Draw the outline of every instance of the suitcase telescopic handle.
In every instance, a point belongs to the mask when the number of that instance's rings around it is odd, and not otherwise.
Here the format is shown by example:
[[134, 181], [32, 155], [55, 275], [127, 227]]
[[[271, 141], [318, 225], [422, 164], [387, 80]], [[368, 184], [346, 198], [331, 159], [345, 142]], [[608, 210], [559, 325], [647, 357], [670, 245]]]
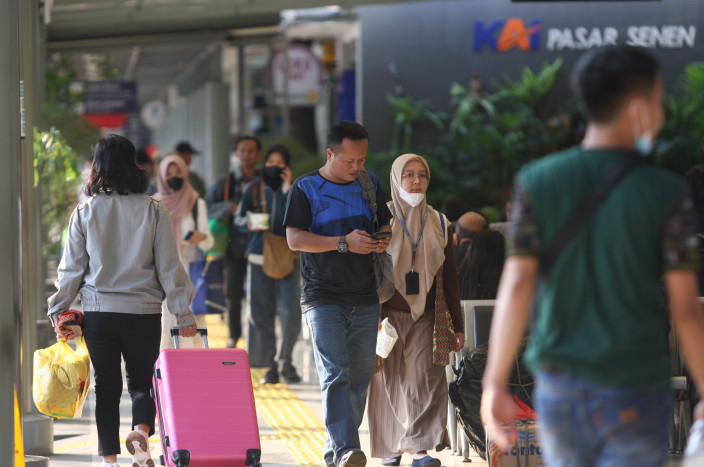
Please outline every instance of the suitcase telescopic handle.
[[[198, 327], [197, 332], [201, 335], [202, 339], [203, 347], [205, 349], [209, 348], [207, 336], [208, 332], [206, 327]], [[179, 327], [171, 327], [171, 333], [173, 340], [175, 349], [179, 349]]]

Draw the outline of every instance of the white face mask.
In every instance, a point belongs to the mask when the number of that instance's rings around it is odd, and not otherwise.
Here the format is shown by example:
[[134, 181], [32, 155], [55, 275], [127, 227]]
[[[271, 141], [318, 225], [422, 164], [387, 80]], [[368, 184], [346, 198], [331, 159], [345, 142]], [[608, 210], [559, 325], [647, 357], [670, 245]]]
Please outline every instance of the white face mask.
[[[641, 129], [639, 124], [637, 129], [632, 129], [635, 138], [634, 145], [634, 150], [641, 155], [645, 156], [650, 154], [653, 148], [653, 137], [646, 129]], [[644, 108], [644, 112], [642, 114], [642, 119], [646, 128], [649, 126], [649, 116], [647, 108]]]
[[653, 140], [651, 135], [647, 133], [644, 133], [636, 138], [634, 147], [635, 151], [641, 155], [645, 156], [650, 154], [653, 148]]
[[239, 158], [237, 157], [235, 153], [232, 153], [230, 157], [229, 163], [229, 171], [234, 172], [236, 172], [240, 170], [241, 163]]
[[399, 185], [399, 193], [401, 198], [407, 203], [411, 206], [414, 207], [418, 206], [425, 198], [425, 193], [410, 193], [406, 191], [401, 187]]

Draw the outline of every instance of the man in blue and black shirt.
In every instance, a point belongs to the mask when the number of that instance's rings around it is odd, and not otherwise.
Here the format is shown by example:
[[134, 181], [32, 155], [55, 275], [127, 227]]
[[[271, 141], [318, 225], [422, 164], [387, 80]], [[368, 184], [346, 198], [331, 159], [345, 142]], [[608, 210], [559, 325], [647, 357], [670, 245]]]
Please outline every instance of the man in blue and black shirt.
[[[368, 134], [361, 125], [348, 121], [333, 125], [328, 136], [326, 164], [320, 169], [296, 179], [290, 193], [284, 223], [290, 248], [301, 252], [302, 310], [311, 332], [315, 359], [321, 383], [323, 410], [326, 429], [326, 442], [323, 457], [325, 465], [360, 467], [366, 465], [366, 458], [360, 447], [358, 431], [364, 412], [368, 385], [373, 371], [376, 337], [380, 310], [373, 264], [373, 253], [386, 251], [390, 239], [373, 239], [374, 228], [373, 224], [374, 214], [363, 196], [363, 187], [357, 177], [363, 168], [368, 150]], [[377, 217], [380, 230], [389, 230], [390, 214], [375, 177], [371, 176], [376, 192]]]

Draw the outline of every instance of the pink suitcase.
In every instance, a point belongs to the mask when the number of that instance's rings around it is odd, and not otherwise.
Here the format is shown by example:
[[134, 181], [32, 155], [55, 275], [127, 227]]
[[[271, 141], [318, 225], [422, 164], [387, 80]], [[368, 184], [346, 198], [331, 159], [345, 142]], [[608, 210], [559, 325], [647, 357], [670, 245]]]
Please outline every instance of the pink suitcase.
[[155, 366], [153, 382], [163, 450], [161, 465], [180, 467], [201, 467], [260, 466], [261, 450], [249, 363], [247, 353], [240, 349], [207, 349], [207, 329], [198, 328], [203, 340], [204, 349], [178, 349], [178, 328], [173, 328], [172, 332], [176, 349], [168, 349], [161, 352]]

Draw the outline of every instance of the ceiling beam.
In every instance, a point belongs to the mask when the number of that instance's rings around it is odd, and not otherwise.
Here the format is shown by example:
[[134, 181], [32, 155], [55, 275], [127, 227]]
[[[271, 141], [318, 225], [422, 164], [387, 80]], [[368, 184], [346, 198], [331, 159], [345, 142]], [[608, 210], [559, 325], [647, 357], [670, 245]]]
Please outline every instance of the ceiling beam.
[[287, 9], [304, 9], [334, 4], [346, 8], [364, 4], [395, 3], [402, 0], [142, 0], [55, 0], [51, 12], [51, 23], [48, 27], [48, 40], [53, 41], [62, 41], [80, 39], [97, 39], [110, 37], [144, 35], [212, 30], [229, 30], [243, 28], [277, 26], [280, 22], [280, 11]]
[[166, 43], [177, 45], [185, 43], [192, 44], [201, 42], [208, 43], [214, 40], [227, 38], [228, 33], [227, 29], [220, 31], [201, 31], [169, 33], [130, 35], [115, 37], [108, 37], [87, 39], [67, 40], [51, 40], [47, 41], [47, 49], [53, 51], [64, 51], [68, 52], [82, 50], [87, 48], [100, 49], [123, 48], [133, 46]]

